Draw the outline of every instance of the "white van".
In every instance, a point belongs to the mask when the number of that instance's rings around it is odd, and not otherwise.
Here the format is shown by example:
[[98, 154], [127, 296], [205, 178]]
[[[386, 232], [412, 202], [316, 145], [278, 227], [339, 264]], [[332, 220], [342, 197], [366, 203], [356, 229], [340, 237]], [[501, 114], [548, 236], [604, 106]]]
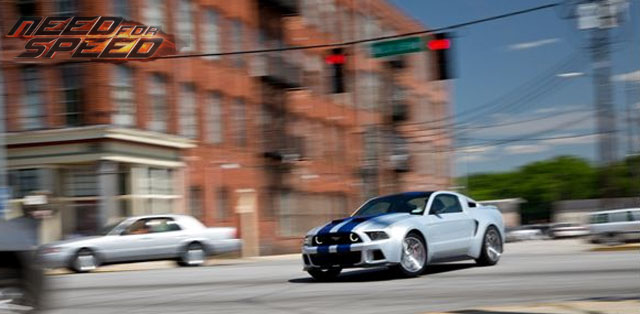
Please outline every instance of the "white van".
[[589, 215], [591, 241], [597, 243], [605, 243], [610, 244], [634, 241], [640, 241], [640, 208], [630, 208], [626, 209], [622, 209], [602, 211], [596, 212]]

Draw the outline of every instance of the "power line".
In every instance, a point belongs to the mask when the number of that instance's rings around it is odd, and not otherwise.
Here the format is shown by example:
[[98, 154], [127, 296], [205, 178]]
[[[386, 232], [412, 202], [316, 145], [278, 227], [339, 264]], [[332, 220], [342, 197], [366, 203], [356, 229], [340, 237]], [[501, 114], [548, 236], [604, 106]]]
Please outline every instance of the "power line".
[[342, 47], [390, 39], [401, 38], [410, 36], [430, 34], [469, 26], [525, 14], [555, 7], [560, 5], [560, 3], [552, 3], [548, 4], [521, 10], [465, 22], [428, 30], [424, 30], [393, 35], [375, 37], [365, 39], [324, 44], [296, 46], [288, 47], [239, 51], [229, 52], [193, 54], [169, 55], [158, 57], [160, 59], [191, 58], [194, 57], [219, 56], [247, 54], [252, 54], [298, 50]]
[[[515, 139], [509, 141], [513, 142], [545, 141], [552, 140], [569, 139], [580, 138], [590, 136], [604, 134], [601, 132], [594, 132], [590, 133], [578, 134], [561, 136], [551, 137], [533, 138], [519, 139]], [[467, 140], [481, 141], [490, 142], [498, 142], [501, 140], [493, 139], [489, 139], [469, 138], [464, 138]], [[619, 131], [610, 131], [609, 133], [616, 133]]]

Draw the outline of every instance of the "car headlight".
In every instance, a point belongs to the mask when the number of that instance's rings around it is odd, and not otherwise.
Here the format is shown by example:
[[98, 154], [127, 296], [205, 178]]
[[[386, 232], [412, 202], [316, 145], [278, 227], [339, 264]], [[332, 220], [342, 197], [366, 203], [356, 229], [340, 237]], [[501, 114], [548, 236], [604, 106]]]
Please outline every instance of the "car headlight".
[[380, 240], [388, 239], [389, 237], [386, 232], [382, 231], [373, 231], [371, 232], [366, 232], [367, 236], [373, 241]]
[[313, 237], [313, 236], [308, 235], [306, 236], [305, 236], [303, 244], [306, 246], [310, 246], [312, 245]]
[[361, 241], [360, 240], [358, 235], [354, 233], [350, 233], [349, 238], [350, 241], [354, 243], [357, 242]]
[[42, 248], [40, 252], [42, 254], [53, 254], [58, 253], [62, 250], [61, 249], [60, 247], [44, 247], [46, 248]]

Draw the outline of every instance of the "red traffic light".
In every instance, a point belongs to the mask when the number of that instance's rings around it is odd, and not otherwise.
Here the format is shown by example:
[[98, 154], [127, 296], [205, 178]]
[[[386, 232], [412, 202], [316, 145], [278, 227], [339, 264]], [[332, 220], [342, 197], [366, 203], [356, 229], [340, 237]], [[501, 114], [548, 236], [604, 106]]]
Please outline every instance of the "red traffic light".
[[340, 64], [344, 64], [346, 60], [346, 58], [344, 54], [334, 54], [327, 56], [325, 60], [326, 63], [331, 65]]
[[430, 40], [427, 45], [428, 49], [431, 50], [442, 50], [449, 49], [451, 46], [451, 41], [448, 39], [433, 39], [435, 40]]

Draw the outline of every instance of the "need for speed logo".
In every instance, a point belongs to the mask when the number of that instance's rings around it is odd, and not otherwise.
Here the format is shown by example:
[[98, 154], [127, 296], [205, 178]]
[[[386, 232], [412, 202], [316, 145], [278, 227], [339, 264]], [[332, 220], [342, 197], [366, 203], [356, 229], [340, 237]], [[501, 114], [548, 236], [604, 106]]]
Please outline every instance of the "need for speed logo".
[[167, 55], [175, 54], [175, 44], [172, 37], [164, 33], [157, 27], [144, 25], [136, 22], [126, 21], [121, 17], [100, 16], [92, 17], [21, 17], [8, 33], [7, 37], [28, 39], [25, 45], [25, 51], [19, 54], [16, 58], [27, 59], [51, 59], [60, 54], [76, 59], [109, 60], [147, 60]]

